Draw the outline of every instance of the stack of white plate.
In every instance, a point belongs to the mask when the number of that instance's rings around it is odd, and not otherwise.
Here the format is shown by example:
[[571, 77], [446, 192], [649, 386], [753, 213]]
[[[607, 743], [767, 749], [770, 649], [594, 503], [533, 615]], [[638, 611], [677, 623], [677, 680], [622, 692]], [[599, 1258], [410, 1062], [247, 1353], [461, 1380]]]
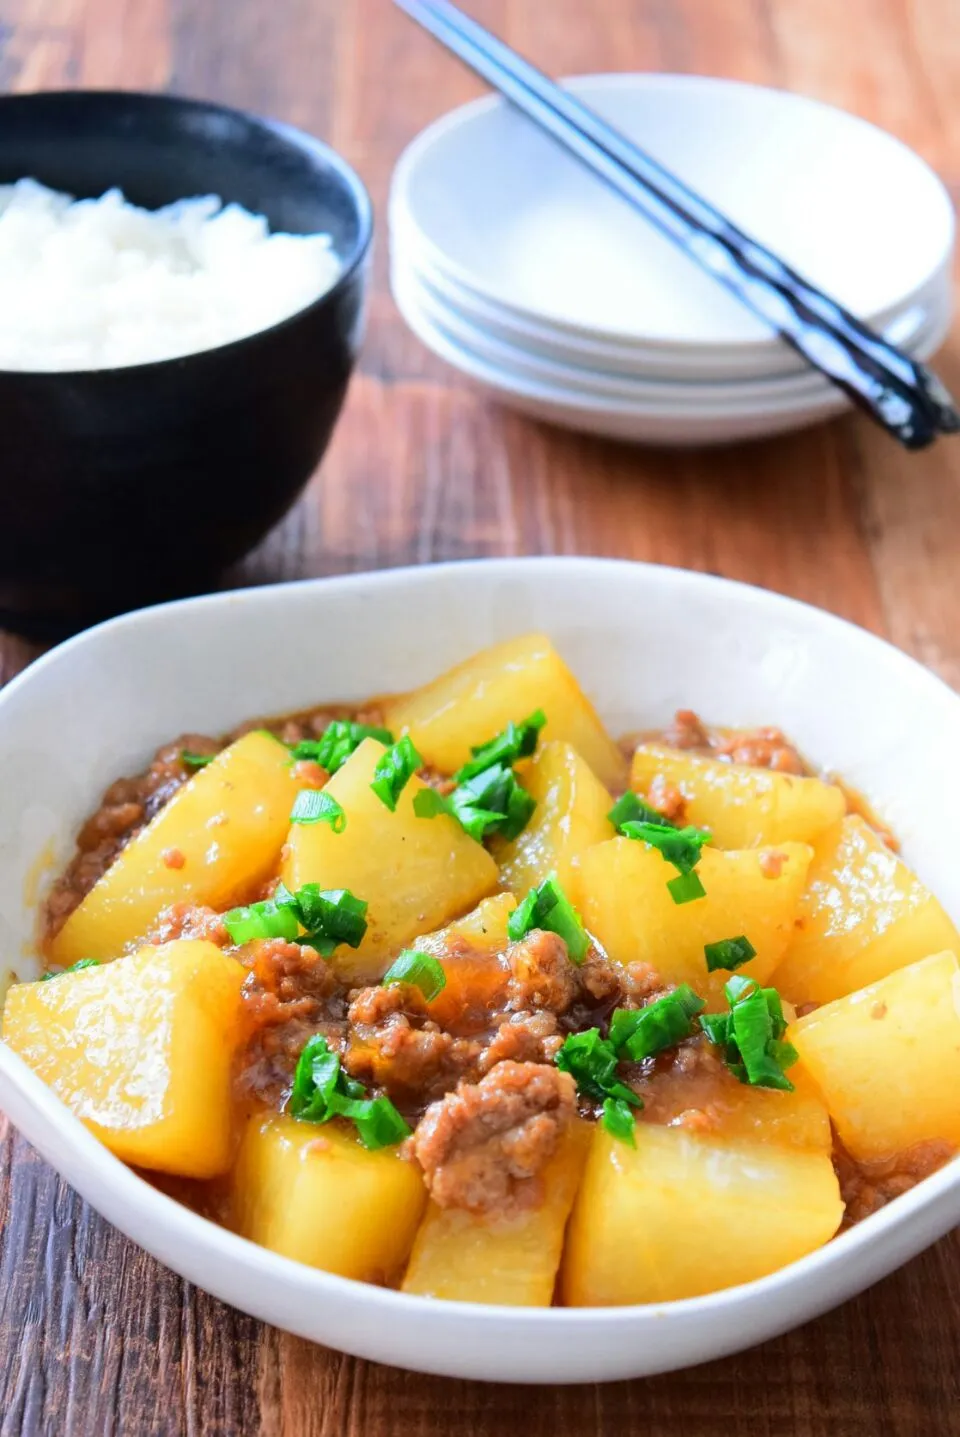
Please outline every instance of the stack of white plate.
[[[493, 98], [465, 106], [432, 125], [409, 146], [395, 170], [390, 203], [392, 285], [396, 302], [410, 326], [427, 346], [501, 401], [534, 416], [580, 430], [659, 444], [697, 444], [757, 437], [800, 427], [842, 411], [845, 397], [626, 204], [505, 102]], [[718, 79], [661, 75], [611, 75], [569, 81], [580, 97], [821, 288], [912, 354], [927, 358], [949, 328], [954, 218], [947, 192], [930, 168], [898, 140], [857, 118], [803, 97]]]

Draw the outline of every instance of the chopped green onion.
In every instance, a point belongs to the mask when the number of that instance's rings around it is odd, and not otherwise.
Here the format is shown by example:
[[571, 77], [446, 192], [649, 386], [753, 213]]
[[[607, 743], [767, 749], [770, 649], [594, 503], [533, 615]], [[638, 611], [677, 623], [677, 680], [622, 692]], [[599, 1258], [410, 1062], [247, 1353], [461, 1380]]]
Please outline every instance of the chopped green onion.
[[433, 818], [443, 813], [450, 814], [450, 808], [447, 798], [428, 786], [418, 790], [414, 796], [413, 807], [415, 815], [422, 818]]
[[529, 892], [520, 904], [509, 916], [507, 926], [508, 936], [514, 941], [520, 941], [530, 930], [539, 929], [554, 932], [564, 940], [571, 961], [581, 964], [589, 951], [590, 939], [576, 910], [564, 893], [555, 874], [551, 873], [540, 885]]
[[507, 727], [487, 743], [471, 748], [473, 758], [460, 768], [455, 777], [458, 783], [463, 783], [494, 766], [504, 765], [510, 767], [519, 759], [531, 756], [535, 751], [540, 731], [546, 724], [546, 715], [539, 709], [520, 723], [510, 722]]
[[663, 826], [675, 827], [664, 815], [644, 801], [635, 793], [628, 790], [616, 802], [606, 817], [618, 831], [625, 822], [645, 822]]
[[744, 998], [750, 996], [760, 988], [756, 980], [742, 975], [736, 975], [728, 980], [724, 986], [724, 993], [731, 1007]]
[[756, 951], [750, 942], [743, 934], [738, 937], [731, 938], [704, 945], [707, 970], [711, 972], [719, 970], [734, 971], [756, 956]]
[[376, 766], [371, 788], [391, 812], [395, 811], [399, 797], [409, 780], [423, 765], [423, 761], [409, 736], [404, 736], [385, 751]]
[[317, 1035], [307, 1041], [298, 1059], [289, 1104], [291, 1114], [302, 1121], [324, 1123], [339, 1115], [354, 1122], [361, 1140], [368, 1149], [376, 1149], [396, 1144], [412, 1131], [388, 1097], [368, 1098], [363, 1085], [343, 1072], [340, 1057], [330, 1049], [325, 1037]]
[[556, 1066], [574, 1077], [579, 1093], [600, 1103], [608, 1098], [618, 1099], [633, 1107], [643, 1108], [642, 1099], [630, 1088], [616, 1078], [618, 1059], [612, 1043], [602, 1038], [598, 1027], [568, 1035], [555, 1057]]
[[730, 1013], [726, 1013], [705, 1013], [700, 1015], [699, 1022], [702, 1029], [710, 1041], [720, 1047], [725, 1047], [729, 1040]]
[[602, 1124], [614, 1137], [634, 1148], [636, 1147], [635, 1118], [630, 1105], [622, 1098], [607, 1097], [603, 1103]]
[[356, 749], [366, 738], [373, 738], [387, 745], [394, 743], [392, 735], [388, 729], [342, 720], [333, 720], [323, 732], [319, 739], [302, 741], [292, 746], [292, 757], [294, 761], [305, 760], [316, 762], [331, 775], [337, 772]]
[[373, 1099], [355, 1100], [347, 1099], [339, 1105], [341, 1115], [353, 1121], [363, 1144], [367, 1149], [374, 1150], [396, 1145], [410, 1135], [411, 1128], [388, 1097], [380, 1096]]
[[179, 757], [182, 764], [187, 768], [196, 770], [204, 767], [212, 761], [216, 756], [215, 754], [209, 755], [199, 753], [184, 749], [180, 753]]
[[678, 877], [666, 883], [675, 903], [682, 904], [705, 896], [705, 890], [699, 877], [694, 870], [700, 859], [702, 847], [712, 838], [709, 831], [689, 826], [679, 829], [669, 824], [627, 820], [619, 825], [621, 833], [628, 838], [642, 841], [659, 850], [665, 860], [678, 870]]
[[680, 905], [706, 896], [706, 891], [696, 871], [686, 874], [680, 875], [674, 879], [668, 881], [666, 886], [672, 897], [675, 904]]
[[291, 822], [298, 825], [311, 826], [318, 823], [328, 823], [336, 835], [342, 833], [346, 827], [347, 819], [343, 808], [337, 800], [326, 790], [305, 789], [298, 793], [291, 812]]
[[511, 767], [499, 765], [485, 769], [458, 786], [448, 797], [449, 810], [469, 834], [479, 841], [490, 832], [496, 831], [509, 840], [516, 837], [526, 825], [535, 808], [535, 800], [519, 782]]
[[365, 936], [367, 904], [345, 889], [321, 891], [318, 884], [306, 884], [293, 895], [281, 883], [272, 898], [226, 912], [222, 920], [233, 943], [239, 945], [258, 940], [276, 938], [291, 942], [297, 941], [314, 948], [324, 956], [329, 956], [340, 943], [356, 948]]
[[616, 1010], [610, 1019], [610, 1040], [618, 1053], [638, 1062], [645, 1060], [691, 1036], [694, 1031], [693, 1019], [703, 1010], [705, 1004], [688, 984], [681, 984], [676, 990], [637, 1010]]
[[430, 954], [416, 950], [403, 950], [384, 975], [382, 981], [384, 985], [399, 983], [410, 984], [419, 988], [425, 1000], [429, 1002], [436, 998], [443, 990], [446, 984], [446, 976], [440, 961]]
[[447, 796], [417, 794], [414, 803], [415, 814], [421, 817], [434, 817], [442, 811], [455, 818], [469, 835], [479, 842], [496, 832], [508, 840], [515, 838], [526, 826], [535, 808], [535, 800], [517, 779], [512, 766], [519, 758], [529, 757], [535, 750], [539, 734], [547, 720], [542, 710], [537, 710], [521, 723], [510, 722], [503, 731], [486, 743], [472, 748], [473, 758], [460, 768], [455, 776], [456, 788]]
[[48, 981], [57, 978], [66, 974], [75, 972], [94, 967], [101, 966], [100, 960], [93, 958], [83, 958], [66, 968], [56, 972], [46, 972], [41, 975], [40, 981]]
[[491, 833], [498, 833], [507, 839], [515, 838], [525, 827], [535, 808], [535, 800], [519, 782], [510, 767], [496, 765], [475, 775], [446, 796], [429, 789], [418, 791], [414, 798], [414, 812], [418, 817], [431, 818], [443, 812], [455, 818], [469, 835], [480, 843]]
[[314, 948], [324, 956], [329, 956], [342, 943], [357, 949], [366, 933], [367, 927], [366, 915], [368, 904], [345, 889], [321, 890], [318, 884], [307, 884], [300, 888], [295, 896], [306, 933], [301, 942]]
[[689, 874], [699, 861], [702, 847], [712, 839], [709, 831], [689, 826], [679, 829], [668, 824], [637, 821], [627, 821], [621, 825], [621, 831], [629, 838], [642, 841], [659, 850], [664, 858], [682, 874]]
[[276, 938], [294, 942], [300, 933], [300, 918], [296, 903], [285, 888], [281, 896], [233, 909], [224, 914], [222, 921], [233, 943], [239, 945], [258, 940]]
[[735, 975], [724, 986], [730, 1011], [723, 1014], [705, 1014], [700, 1016], [700, 1026], [709, 1039], [722, 1048], [725, 1063], [731, 1073], [745, 1084], [792, 1091], [793, 1085], [784, 1070], [797, 1061], [796, 1049], [783, 1040], [787, 1025], [779, 995], [774, 988], [762, 988], [753, 980]]
[[[325, 1037], [317, 1035], [306, 1042], [298, 1059], [289, 1104], [290, 1111], [293, 1116], [309, 1122], [326, 1122], [333, 1114], [330, 1108], [330, 1100], [341, 1076], [340, 1057], [331, 1050]], [[363, 1086], [356, 1084], [361, 1092]], [[346, 1078], [347, 1084], [354, 1081]]]

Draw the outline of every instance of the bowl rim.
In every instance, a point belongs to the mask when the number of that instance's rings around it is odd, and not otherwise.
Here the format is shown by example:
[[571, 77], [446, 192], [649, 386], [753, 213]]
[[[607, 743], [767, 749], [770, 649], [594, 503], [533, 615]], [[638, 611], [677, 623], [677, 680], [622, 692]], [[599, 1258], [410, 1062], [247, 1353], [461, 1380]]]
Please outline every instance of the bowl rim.
[[[88, 99], [149, 108], [188, 111], [239, 119], [277, 138], [291, 148], [324, 161], [350, 197], [358, 220], [358, 237], [333, 285], [313, 300], [277, 322], [252, 333], [189, 353], [133, 364], [74, 370], [0, 369], [0, 382], [6, 384], [19, 381], [38, 384], [68, 381], [75, 384], [114, 379], [119, 376], [132, 375], [150, 377], [179, 368], [190, 362], [224, 354], [237, 354], [252, 343], [277, 336], [312, 315], [334, 306], [354, 283], [371, 250], [375, 226], [373, 204], [366, 185], [350, 162], [327, 142], [292, 124], [237, 107], [178, 94], [107, 88], [59, 89], [0, 95], [0, 117], [6, 109], [27, 108], [49, 101], [70, 101], [82, 106]], [[221, 196], [226, 204], [230, 197]]]
[[[0, 1040], [0, 1091], [16, 1125], [42, 1149], [55, 1135], [78, 1169], [66, 1178], [111, 1222], [164, 1263], [220, 1298], [281, 1326], [295, 1301], [343, 1304], [347, 1324], [361, 1318], [375, 1333], [392, 1318], [420, 1319], [423, 1333], [463, 1322], [462, 1338], [512, 1334], [520, 1344], [539, 1329], [584, 1336], [595, 1353], [599, 1336], [624, 1343], [610, 1356], [610, 1371], [594, 1376], [530, 1376], [527, 1381], [586, 1381], [635, 1375], [644, 1333], [674, 1331], [681, 1353], [686, 1320], [703, 1319], [710, 1325], [711, 1341], [695, 1336], [699, 1354], [644, 1370], [661, 1372], [735, 1351], [788, 1329], [865, 1288], [937, 1238], [960, 1218], [960, 1157], [951, 1161], [900, 1198], [811, 1253], [759, 1279], [711, 1293], [675, 1301], [614, 1307], [528, 1308], [430, 1299], [330, 1274], [272, 1252], [199, 1215], [154, 1186], [108, 1151], [26, 1065]], [[779, 614], [832, 630], [883, 658], [891, 676], [934, 704], [958, 706], [960, 697], [938, 676], [885, 639], [812, 604], [721, 576], [644, 562], [588, 556], [527, 556], [455, 561], [293, 581], [182, 599], [121, 615], [71, 638], [32, 664], [0, 691], [0, 712], [66, 656], [108, 634], [178, 619], [196, 609], [221, 609], [237, 625], [251, 606], [282, 604], [289, 592], [356, 593], [448, 578], [460, 580], [480, 570], [509, 577], [591, 578], [614, 570], [634, 572], [677, 590], [703, 589], [768, 609], [773, 623]], [[464, 1357], [462, 1371], [425, 1351], [412, 1370], [483, 1378], [480, 1366], [495, 1370], [485, 1355]], [[757, 1308], [776, 1297], [794, 1299], [785, 1316], [758, 1324]], [[341, 1349], [370, 1357], [365, 1335], [347, 1339]], [[251, 1284], [262, 1284], [278, 1297], [269, 1317], [262, 1314], [268, 1304]], [[531, 1367], [543, 1372], [545, 1363], [530, 1351]], [[879, 1263], [870, 1258], [875, 1245], [887, 1250]], [[212, 1264], [197, 1278], [198, 1263]], [[923, 1226], [920, 1242], [910, 1239]]]
[[[409, 188], [418, 167], [425, 161], [433, 145], [490, 113], [509, 110], [509, 102], [494, 92], [450, 109], [418, 133], [402, 152], [391, 176], [388, 211], [400, 216], [430, 262], [441, 273], [479, 298], [491, 301], [524, 320], [551, 327], [570, 337], [586, 336], [596, 341], [612, 340], [625, 345], [633, 344], [684, 356], [701, 351], [716, 355], [761, 356], [781, 342], [773, 330], [767, 340], [747, 339], [699, 342], [608, 330], [596, 325], [586, 326], [556, 314], [548, 314], [487, 285], [465, 265], [450, 256], [421, 229], [409, 198]], [[593, 91], [630, 89], [732, 91], [772, 96], [798, 108], [821, 112], [878, 136], [906, 154], [939, 192], [946, 228], [945, 245], [938, 261], [921, 283], [925, 286], [950, 260], [956, 237], [957, 219], [947, 186], [932, 165], [898, 136], [858, 114], [827, 101], [780, 86], [770, 86], [726, 76], [670, 72], [621, 71], [617, 72], [578, 72], [559, 77], [560, 84], [588, 100]], [[917, 285], [889, 299], [879, 315], [895, 315], [914, 296]], [[864, 315], [865, 323], [874, 324], [875, 315]]]

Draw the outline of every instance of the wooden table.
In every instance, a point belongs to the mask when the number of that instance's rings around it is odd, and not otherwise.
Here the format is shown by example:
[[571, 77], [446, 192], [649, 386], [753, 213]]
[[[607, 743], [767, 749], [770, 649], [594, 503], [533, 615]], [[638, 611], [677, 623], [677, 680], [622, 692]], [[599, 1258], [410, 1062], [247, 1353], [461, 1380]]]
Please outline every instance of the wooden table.
[[[77, 86], [168, 88], [268, 112], [321, 134], [349, 157], [372, 189], [381, 222], [369, 340], [331, 451], [302, 503], [234, 577], [243, 583], [500, 553], [594, 553], [689, 566], [757, 583], [814, 602], [884, 634], [960, 686], [960, 609], [954, 591], [960, 536], [960, 440], [910, 458], [865, 421], [851, 418], [792, 437], [727, 451], [659, 453], [576, 437], [533, 424], [481, 401], [407, 332], [388, 295], [384, 208], [390, 172], [401, 149], [433, 117], [479, 92], [478, 84], [382, 0], [3, 0], [0, 22], [0, 84], [20, 90]], [[0, 1146], [0, 1429], [2, 1434], [289, 1434], [293, 1437], [434, 1437], [461, 1430], [477, 1437], [681, 1432], [685, 1436], [960, 1434], [960, 1238], [954, 1234], [869, 1293], [819, 1321], [743, 1356], [674, 1376], [603, 1387], [529, 1389], [423, 1379], [324, 1351], [234, 1312], [170, 1274], [107, 1226], [64, 1186], [13, 1131]], [[641, 68], [709, 72], [796, 89], [859, 112], [898, 133], [960, 191], [960, 76], [956, 0], [582, 0], [474, 0], [474, 12], [555, 72]], [[0, 636], [0, 681], [13, 676], [37, 651], [13, 636]], [[942, 355], [943, 375], [960, 390], [960, 356]]]

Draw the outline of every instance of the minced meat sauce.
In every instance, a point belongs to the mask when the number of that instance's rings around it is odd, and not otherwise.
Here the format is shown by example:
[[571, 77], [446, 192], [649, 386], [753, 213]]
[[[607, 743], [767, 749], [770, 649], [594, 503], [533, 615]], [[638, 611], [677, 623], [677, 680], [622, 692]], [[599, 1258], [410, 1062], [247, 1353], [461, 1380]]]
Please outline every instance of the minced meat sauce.
[[[593, 946], [581, 965], [573, 964], [561, 937], [538, 929], [494, 954], [478, 950], [458, 936], [441, 952], [431, 949], [446, 969], [447, 987], [429, 1004], [417, 987], [405, 984], [352, 987], [343, 983], [312, 947], [274, 938], [234, 947], [218, 913], [208, 908], [179, 903], [161, 913], [149, 939], [203, 938], [234, 954], [248, 970], [242, 993], [245, 1031], [234, 1080], [243, 1107], [284, 1108], [298, 1060], [307, 1039], [322, 1034], [350, 1076], [362, 1082], [373, 1096], [388, 1095], [413, 1129], [402, 1151], [419, 1165], [434, 1201], [477, 1213], [518, 1211], [540, 1202], [544, 1169], [575, 1114], [596, 1119], [599, 1107], [578, 1094], [573, 1079], [552, 1062], [567, 1035], [596, 1027], [604, 1034], [614, 1008], [640, 1008], [673, 988], [641, 961], [622, 968]], [[51, 892], [44, 912], [47, 935], [54, 934], [126, 844], [192, 775], [182, 753], [212, 754], [253, 727], [267, 728], [289, 744], [320, 735], [334, 717], [376, 725], [378, 712], [327, 708], [276, 720], [249, 723], [219, 741], [191, 733], [162, 748], [143, 775], [114, 782], [78, 837], [76, 857]], [[679, 1125], [704, 1135], [721, 1127], [737, 1084], [702, 1034], [639, 1064], [623, 1064], [621, 1075], [644, 1101], [639, 1121]], [[734, 731], [707, 728], [692, 711], [680, 710], [666, 730], [642, 736], [672, 747], [797, 775], [811, 771], [797, 750], [777, 728]], [[834, 1159], [849, 1225], [870, 1214], [942, 1165], [953, 1153], [944, 1143], [925, 1143], [881, 1165], [857, 1165], [835, 1138]], [[683, 796], [655, 780], [648, 799], [672, 820], [683, 820]], [[327, 777], [315, 763], [304, 779], [319, 788]], [[442, 790], [450, 780], [426, 772], [421, 776]]]

